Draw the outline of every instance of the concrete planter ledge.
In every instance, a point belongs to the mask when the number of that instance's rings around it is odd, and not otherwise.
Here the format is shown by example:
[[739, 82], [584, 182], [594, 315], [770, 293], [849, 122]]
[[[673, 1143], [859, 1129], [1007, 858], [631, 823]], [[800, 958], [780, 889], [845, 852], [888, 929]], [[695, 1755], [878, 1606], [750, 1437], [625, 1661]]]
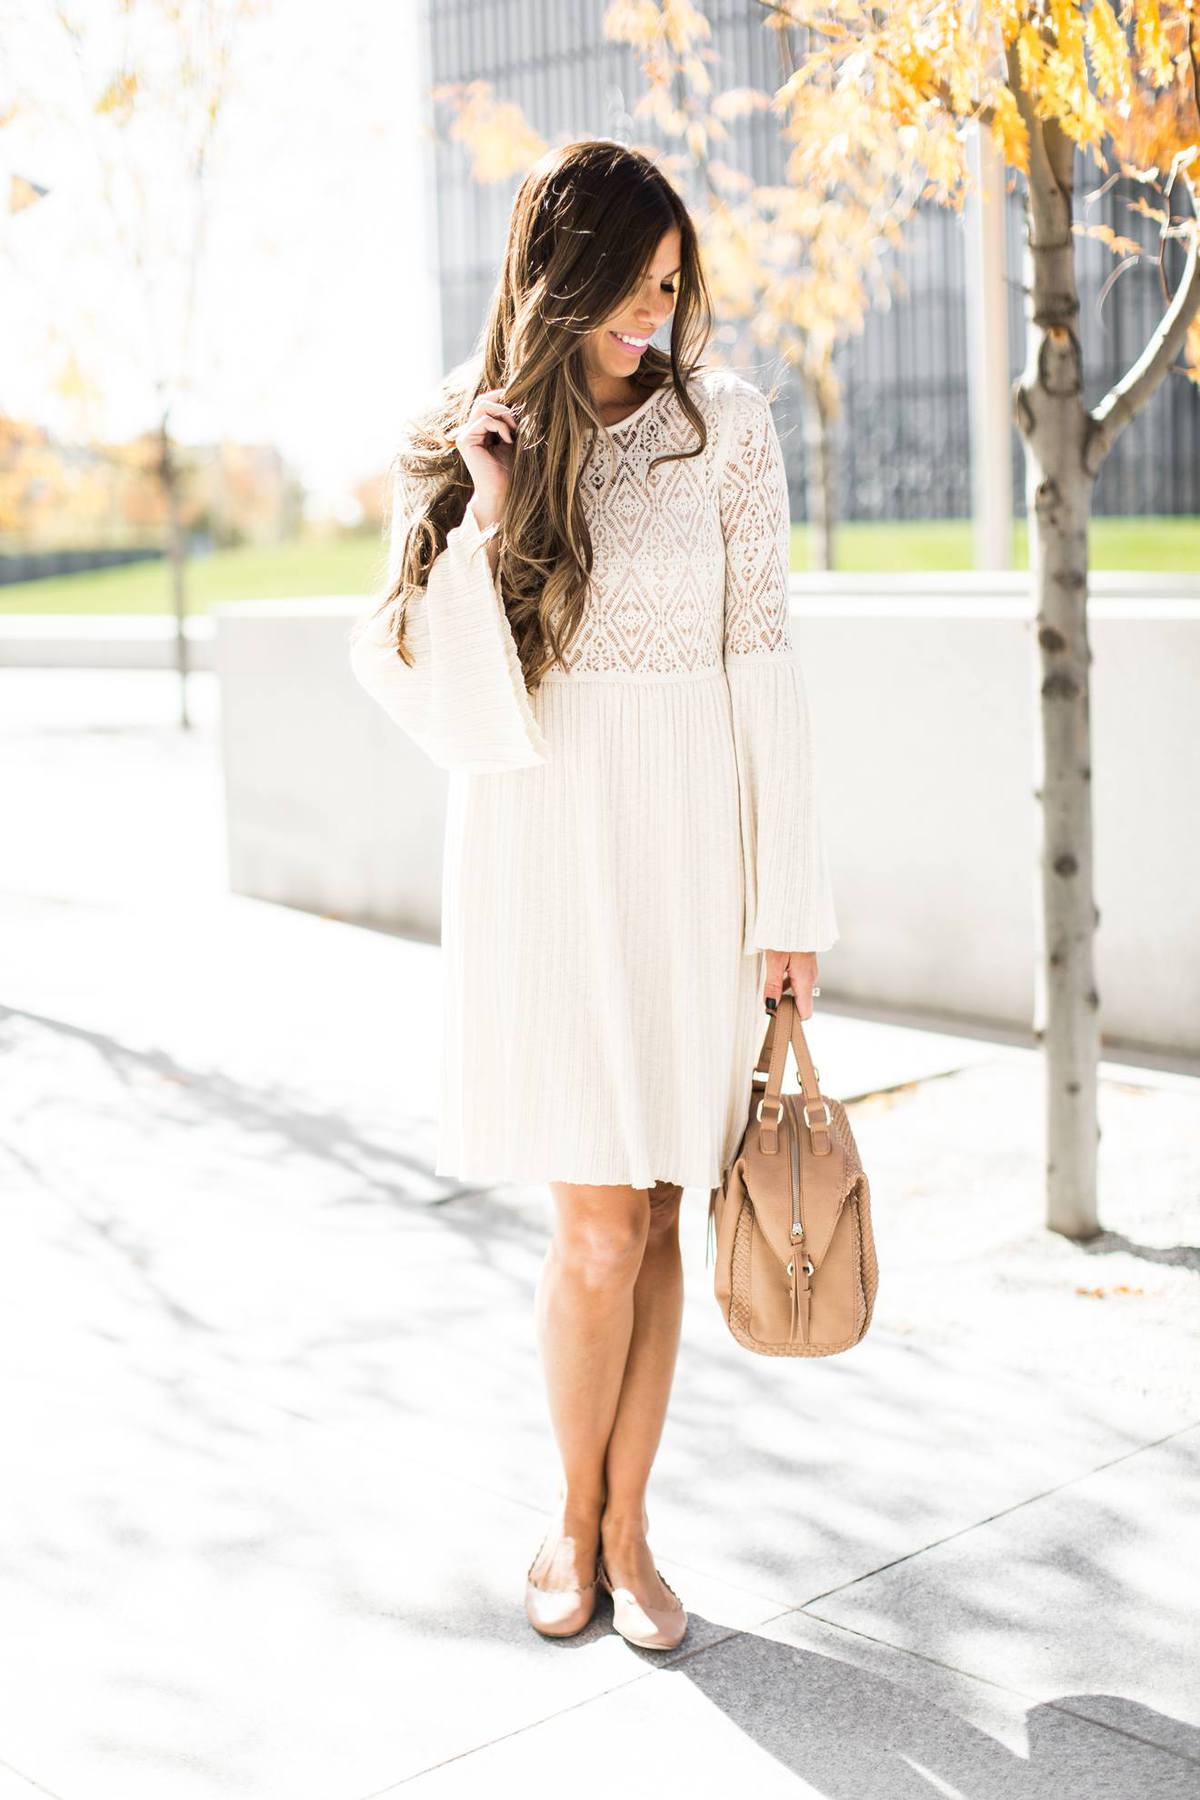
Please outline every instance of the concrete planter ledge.
[[[175, 667], [175, 621], [171, 618], [155, 615], [100, 615], [0, 614], [0, 667], [100, 669], [161, 669]], [[210, 669], [214, 627], [210, 616], [187, 619], [185, 627], [190, 669]]]
[[[845, 617], [894, 616], [900, 609], [913, 618], [957, 615], [1029, 618], [1033, 615], [1025, 572], [936, 572], [887, 575], [796, 573], [791, 580], [793, 607], [801, 615], [831, 607]], [[160, 615], [104, 615], [0, 614], [0, 667], [112, 669], [159, 669], [175, 667], [174, 620]], [[1102, 572], [1090, 577], [1090, 614], [1095, 619], [1120, 617], [1194, 619], [1200, 609], [1200, 578], [1191, 575]], [[188, 619], [186, 626], [190, 668], [210, 670], [217, 614], [262, 619], [354, 615], [368, 604], [363, 594], [221, 602], [207, 614]]]
[[[803, 576], [793, 583], [793, 611], [814, 721], [818, 777], [842, 937], [821, 961], [824, 992], [854, 1005], [890, 1006], [1025, 1030], [1033, 1023], [1036, 947], [1035, 673], [1030, 606], [1017, 581], [979, 586], [920, 578], [907, 593], [847, 581], [816, 591]], [[221, 605], [214, 610], [231, 880], [235, 891], [437, 941], [447, 775], [431, 764], [355, 683], [347, 661], [347, 626], [366, 600], [354, 597]], [[1093, 767], [1101, 1027], [1107, 1039], [1175, 1058], [1200, 1055], [1200, 837], [1186, 829], [1200, 784], [1200, 581], [1138, 586], [1126, 576], [1091, 601]]]

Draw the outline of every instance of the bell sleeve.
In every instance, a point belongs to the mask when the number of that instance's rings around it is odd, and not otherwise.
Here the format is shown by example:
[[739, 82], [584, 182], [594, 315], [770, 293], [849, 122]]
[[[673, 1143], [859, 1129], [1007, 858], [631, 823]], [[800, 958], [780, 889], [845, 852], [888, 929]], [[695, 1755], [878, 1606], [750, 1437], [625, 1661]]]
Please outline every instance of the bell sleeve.
[[[481, 530], [469, 503], [461, 522], [447, 533], [447, 543], [432, 565], [425, 588], [409, 598], [406, 614], [406, 646], [414, 662], [407, 666], [386, 636], [386, 613], [366, 614], [356, 619], [349, 636], [349, 666], [361, 686], [439, 768], [493, 774], [535, 766], [548, 760], [547, 746], [531, 704], [517, 647], [485, 546], [498, 527]], [[387, 569], [388, 588], [395, 581], [410, 520], [425, 491], [424, 482], [401, 469], [394, 475]]]
[[721, 522], [726, 554], [723, 658], [730, 694], [738, 782], [745, 899], [743, 953], [751, 954], [765, 949], [820, 952], [831, 947], [839, 937], [817, 793], [815, 746], [802, 664], [789, 630], [790, 514], [784, 459], [768, 400], [753, 384], [735, 376], [726, 392], [717, 453]]

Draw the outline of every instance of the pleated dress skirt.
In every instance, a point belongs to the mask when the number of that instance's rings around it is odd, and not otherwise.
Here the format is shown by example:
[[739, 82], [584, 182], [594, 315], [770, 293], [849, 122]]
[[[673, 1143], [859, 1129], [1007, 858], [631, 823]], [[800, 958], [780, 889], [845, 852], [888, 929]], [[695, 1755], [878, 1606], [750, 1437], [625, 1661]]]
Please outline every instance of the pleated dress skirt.
[[488, 1182], [716, 1186], [745, 1128], [753, 1064], [767, 1021], [761, 998], [765, 956], [742, 950], [745, 896], [731, 700], [724, 668], [719, 665], [674, 673], [627, 675], [550, 671], [529, 699], [549, 750], [545, 764], [493, 774], [450, 773], [442, 887], [443, 1023], [436, 1172]]

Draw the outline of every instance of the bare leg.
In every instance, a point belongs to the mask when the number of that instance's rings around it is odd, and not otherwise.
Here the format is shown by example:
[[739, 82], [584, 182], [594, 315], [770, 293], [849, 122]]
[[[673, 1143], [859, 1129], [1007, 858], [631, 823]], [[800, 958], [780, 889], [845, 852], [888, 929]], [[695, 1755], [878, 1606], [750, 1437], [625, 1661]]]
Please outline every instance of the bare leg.
[[601, 1540], [607, 1568], [614, 1585], [629, 1587], [645, 1605], [669, 1609], [672, 1603], [657, 1574], [647, 1539], [646, 1490], [665, 1421], [681, 1332], [684, 1296], [682, 1262], [678, 1231], [681, 1187], [661, 1182], [649, 1192], [650, 1224], [641, 1266], [634, 1292], [634, 1326], [613, 1429], [606, 1452], [606, 1498], [601, 1520]]
[[605, 1454], [614, 1423], [634, 1326], [634, 1293], [650, 1231], [651, 1209], [646, 1190], [627, 1186], [589, 1186], [551, 1182], [557, 1225], [540, 1274], [536, 1296], [536, 1318], [551, 1420], [562, 1462], [561, 1525], [557, 1537], [551, 1532], [531, 1571], [536, 1584], [545, 1588], [584, 1586], [592, 1579], [600, 1536], [600, 1519], [605, 1499]]

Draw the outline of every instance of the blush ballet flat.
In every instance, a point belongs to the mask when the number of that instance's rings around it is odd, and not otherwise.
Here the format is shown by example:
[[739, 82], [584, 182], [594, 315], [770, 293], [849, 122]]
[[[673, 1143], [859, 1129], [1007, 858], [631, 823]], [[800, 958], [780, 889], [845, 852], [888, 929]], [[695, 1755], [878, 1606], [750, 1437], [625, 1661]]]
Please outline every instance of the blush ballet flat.
[[532, 1572], [541, 1551], [540, 1547], [526, 1575], [525, 1606], [528, 1619], [536, 1630], [547, 1637], [564, 1638], [576, 1634], [588, 1624], [594, 1613], [598, 1591], [598, 1576], [594, 1574], [592, 1581], [585, 1586], [560, 1589], [544, 1589], [534, 1582]]
[[642, 1604], [628, 1587], [613, 1586], [601, 1554], [597, 1563], [597, 1574], [599, 1582], [613, 1598], [613, 1627], [629, 1642], [638, 1647], [652, 1649], [673, 1649], [681, 1642], [687, 1630], [688, 1615], [679, 1597], [656, 1568], [656, 1574], [676, 1604], [670, 1608], [653, 1608]]

